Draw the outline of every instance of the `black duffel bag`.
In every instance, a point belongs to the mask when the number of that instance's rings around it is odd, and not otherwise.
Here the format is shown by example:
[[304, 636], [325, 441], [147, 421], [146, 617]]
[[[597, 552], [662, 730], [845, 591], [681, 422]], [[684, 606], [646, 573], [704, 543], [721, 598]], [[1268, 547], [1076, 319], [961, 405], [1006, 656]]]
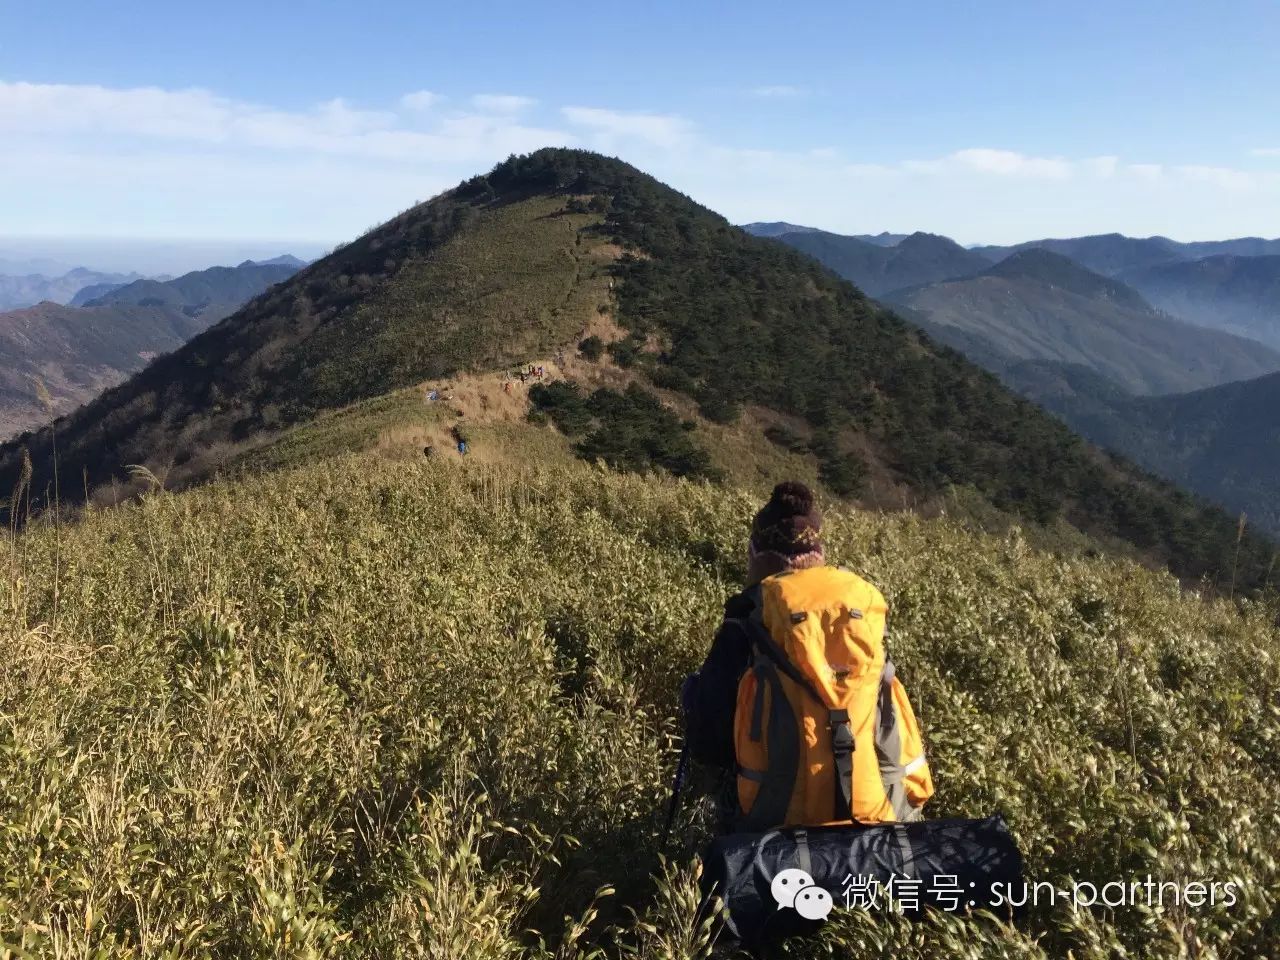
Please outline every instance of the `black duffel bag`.
[[[726, 911], [726, 933], [746, 945], [814, 931], [822, 921], [802, 915], [815, 912], [780, 904], [772, 885], [782, 871], [793, 871], [778, 882], [785, 900], [796, 896], [797, 871], [803, 871], [823, 894], [810, 889], [809, 902], [826, 897], [836, 911], [850, 907], [891, 909], [909, 916], [929, 907], [961, 912], [967, 909], [1009, 910], [1001, 904], [1021, 892], [1023, 859], [1002, 817], [998, 815], [983, 819], [949, 819], [870, 825], [781, 829], [764, 833], [739, 833], [717, 837], [703, 853], [703, 894], [720, 898]], [[868, 893], [877, 893], [875, 905], [868, 900]]]

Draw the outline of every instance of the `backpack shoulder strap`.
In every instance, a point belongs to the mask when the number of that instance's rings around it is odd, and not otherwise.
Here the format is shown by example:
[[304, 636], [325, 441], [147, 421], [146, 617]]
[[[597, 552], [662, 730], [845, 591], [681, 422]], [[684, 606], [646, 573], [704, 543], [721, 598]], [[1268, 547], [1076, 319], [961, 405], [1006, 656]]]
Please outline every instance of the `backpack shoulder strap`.
[[[752, 667], [757, 677], [757, 697], [752, 714], [752, 737], [767, 736], [767, 768], [761, 775], [760, 786], [750, 812], [743, 814], [737, 827], [744, 830], [763, 830], [773, 828], [785, 822], [795, 787], [799, 764], [799, 732], [798, 723], [787, 699], [776, 667], [766, 659], [757, 657]], [[762, 730], [762, 713], [766, 686], [770, 701], [767, 730]]]

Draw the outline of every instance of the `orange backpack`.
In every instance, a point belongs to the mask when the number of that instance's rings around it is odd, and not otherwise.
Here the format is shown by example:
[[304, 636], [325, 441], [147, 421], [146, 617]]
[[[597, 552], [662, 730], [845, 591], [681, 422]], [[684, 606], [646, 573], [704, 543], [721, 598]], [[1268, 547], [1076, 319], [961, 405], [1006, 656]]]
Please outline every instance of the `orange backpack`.
[[919, 820], [922, 806], [934, 791], [917, 720], [883, 647], [887, 604], [878, 589], [848, 571], [827, 567], [781, 573], [760, 584], [760, 604], [744, 622], [752, 642], [752, 664], [739, 683], [734, 728], [742, 829], [770, 829], [781, 826]]

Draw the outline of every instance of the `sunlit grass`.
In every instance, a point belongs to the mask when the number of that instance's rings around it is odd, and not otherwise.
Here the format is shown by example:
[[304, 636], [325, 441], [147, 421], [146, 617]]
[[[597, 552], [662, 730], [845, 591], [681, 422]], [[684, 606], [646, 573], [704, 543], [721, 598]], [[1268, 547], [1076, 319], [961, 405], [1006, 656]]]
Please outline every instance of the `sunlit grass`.
[[[671, 844], [660, 842], [680, 678], [699, 664], [727, 594], [736, 587], [754, 495], [664, 479], [620, 476], [580, 464], [518, 466], [396, 460], [352, 455], [97, 512], [60, 531], [38, 526], [0, 545], [0, 943], [39, 956], [427, 957], [697, 955], [706, 937], [692, 917], [691, 850], [706, 829], [705, 809], [691, 811]], [[1275, 833], [1280, 824], [1280, 672], [1273, 609], [1198, 601], [1171, 580], [1117, 560], [1062, 559], [1030, 548], [1017, 533], [983, 538], [951, 522], [829, 509], [829, 551], [882, 585], [893, 607], [891, 650], [918, 706], [939, 788], [931, 816], [1006, 813], [1036, 879], [1238, 879], [1244, 890], [1235, 908], [1034, 912], [1020, 932], [990, 922], [902, 924], [848, 920], [795, 955], [993, 956], [1263, 956], [1277, 943]]]

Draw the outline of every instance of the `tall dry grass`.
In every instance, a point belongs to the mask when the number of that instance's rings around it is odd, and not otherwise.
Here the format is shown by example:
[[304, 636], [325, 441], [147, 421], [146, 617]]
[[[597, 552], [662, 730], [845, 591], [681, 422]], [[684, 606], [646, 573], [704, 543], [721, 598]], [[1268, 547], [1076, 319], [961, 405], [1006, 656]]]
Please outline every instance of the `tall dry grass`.
[[[496, 465], [397, 462], [354, 456], [173, 495], [155, 489], [138, 504], [4, 537], [0, 597], [0, 956], [125, 957], [685, 957], [705, 954], [710, 934], [697, 914], [691, 853], [707, 827], [707, 809], [693, 804], [670, 845], [658, 839], [677, 729], [674, 708], [680, 678], [700, 662], [725, 597], [742, 573], [742, 536], [756, 503], [750, 495], [654, 478], [623, 477], [581, 465], [531, 471]], [[1033, 911], [1022, 928], [937, 917], [916, 926], [848, 915], [794, 955], [1263, 957], [1277, 944], [1275, 832], [1280, 825], [1280, 669], [1273, 609], [1198, 600], [1167, 579], [1119, 561], [1063, 558], [1033, 550], [1018, 536], [986, 538], [948, 522], [830, 510], [829, 551], [880, 583], [893, 605], [891, 649], [919, 707], [940, 789], [932, 815], [1006, 812], [1036, 879], [1238, 879], [1244, 893], [1233, 909]]]

